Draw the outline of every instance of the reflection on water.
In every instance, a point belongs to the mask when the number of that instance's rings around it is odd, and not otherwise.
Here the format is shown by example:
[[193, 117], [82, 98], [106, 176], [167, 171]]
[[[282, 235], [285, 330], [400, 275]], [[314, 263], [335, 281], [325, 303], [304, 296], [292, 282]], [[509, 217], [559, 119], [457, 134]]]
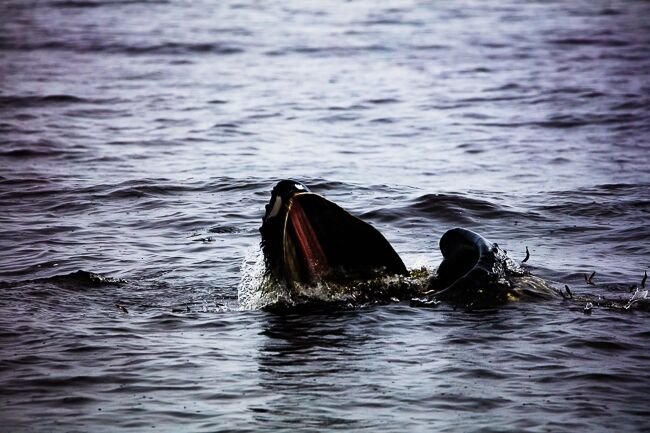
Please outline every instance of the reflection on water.
[[[611, 335], [607, 322], [636, 326], [614, 314], [605, 318], [605, 324], [596, 325], [590, 319], [573, 321], [573, 329], [567, 330], [565, 319], [548, 320], [551, 314], [557, 317], [555, 308], [523, 305], [519, 307], [471, 313], [434, 310], [415, 310], [405, 306], [394, 305], [344, 313], [297, 316], [268, 316], [262, 334], [266, 337], [259, 349], [260, 386], [274, 397], [262, 406], [250, 407], [260, 425], [288, 428], [296, 426], [345, 430], [382, 427], [389, 430], [431, 428], [437, 431], [478, 430], [499, 425], [514, 429], [549, 429], [582, 428], [589, 423], [594, 428], [614, 428], [621, 423], [635, 427], [643, 427], [643, 421], [631, 422], [628, 415], [636, 413], [635, 404], [618, 393], [623, 381], [625, 389], [633, 389], [630, 373], [604, 368], [602, 361], [634, 353], [635, 340], [648, 338], [638, 333], [625, 342]], [[597, 403], [586, 384], [591, 381], [596, 389], [608, 394], [607, 403]], [[590, 414], [590, 421], [579, 420], [566, 409], [574, 404]], [[545, 414], [546, 420], [531, 420], [531, 410]], [[602, 404], [621, 412], [619, 416], [602, 410]], [[396, 412], [395, 401], [403, 409]]]
[[363, 427], [363, 423], [353, 417], [344, 416], [339, 410], [343, 408], [339, 399], [353, 390], [354, 394], [368, 394], [364, 387], [350, 380], [355, 377], [362, 377], [371, 370], [365, 364], [373, 355], [371, 345], [376, 336], [366, 334], [355, 319], [359, 319], [362, 313], [354, 311], [349, 313], [270, 316], [263, 332], [267, 338], [259, 353], [260, 386], [274, 396], [263, 408], [257, 409], [256, 420], [263, 425], [269, 424], [284, 428], [300, 425], [319, 429], [331, 427], [350, 429]]

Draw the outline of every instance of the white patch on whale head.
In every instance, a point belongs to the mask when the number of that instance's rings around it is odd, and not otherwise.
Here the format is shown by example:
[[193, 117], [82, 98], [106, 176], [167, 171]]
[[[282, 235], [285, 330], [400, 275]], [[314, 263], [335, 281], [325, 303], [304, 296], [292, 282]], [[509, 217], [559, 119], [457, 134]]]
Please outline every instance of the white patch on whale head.
[[275, 200], [273, 206], [268, 216], [267, 215], [267, 220], [274, 217], [278, 214], [280, 210], [282, 205], [282, 201], [281, 197], [277, 196], [276, 195]]

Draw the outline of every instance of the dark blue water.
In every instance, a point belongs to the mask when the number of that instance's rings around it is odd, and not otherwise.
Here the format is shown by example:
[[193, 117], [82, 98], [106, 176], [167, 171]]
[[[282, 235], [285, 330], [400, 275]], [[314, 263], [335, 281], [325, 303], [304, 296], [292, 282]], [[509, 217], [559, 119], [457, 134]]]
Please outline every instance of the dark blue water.
[[[529, 247], [528, 269], [561, 288], [567, 283], [576, 295], [627, 298], [650, 267], [650, 3], [642, 1], [436, 2], [327, 1], [303, 3], [239, 1], [4, 1], [0, 3], [0, 406], [1, 431], [197, 431], [647, 431], [649, 319], [647, 311], [596, 308], [587, 316], [578, 302], [516, 303], [490, 311], [464, 311], [443, 305], [429, 310], [396, 303], [309, 314], [280, 315], [242, 309], [237, 296], [259, 254], [257, 229], [271, 188], [279, 178], [294, 177], [379, 228], [410, 268], [439, 264], [438, 239], [447, 229], [460, 225], [480, 232], [520, 261]], [[586, 286], [583, 275], [595, 271], [595, 286]]]

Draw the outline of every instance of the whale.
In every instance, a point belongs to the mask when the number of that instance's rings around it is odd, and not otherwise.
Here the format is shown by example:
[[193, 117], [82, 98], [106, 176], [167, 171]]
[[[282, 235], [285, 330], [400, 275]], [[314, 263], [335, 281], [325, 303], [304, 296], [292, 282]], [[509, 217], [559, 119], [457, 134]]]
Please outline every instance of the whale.
[[501, 248], [474, 231], [458, 227], [446, 231], [440, 239], [439, 244], [443, 259], [435, 272], [425, 269], [408, 270], [394, 248], [376, 228], [320, 195], [313, 192], [301, 182], [287, 179], [280, 181], [274, 186], [262, 220], [260, 245], [263, 254], [266, 275], [276, 287], [280, 287], [288, 293], [284, 299], [294, 303], [339, 301], [383, 302], [410, 300], [413, 305], [433, 305], [445, 301], [468, 307], [486, 307], [526, 299], [545, 299], [560, 297], [558, 291], [543, 279], [534, 276], [510, 259]]

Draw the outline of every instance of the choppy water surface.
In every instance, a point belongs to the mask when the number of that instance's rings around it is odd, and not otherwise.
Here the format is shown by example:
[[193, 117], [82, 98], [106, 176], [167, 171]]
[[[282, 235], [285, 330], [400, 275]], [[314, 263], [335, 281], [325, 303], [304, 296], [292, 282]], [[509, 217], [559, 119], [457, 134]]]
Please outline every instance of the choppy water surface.
[[[437, 265], [437, 240], [446, 229], [460, 225], [480, 232], [521, 260], [528, 245], [532, 272], [580, 295], [627, 296], [631, 285], [639, 285], [650, 256], [650, 142], [650, 3], [641, 1], [445, 2], [102, 1], [6, 0], [0, 4], [0, 241], [0, 418], [2, 431], [648, 431], [649, 313], [600, 309], [584, 316], [581, 305], [567, 302], [516, 304], [489, 311], [414, 308], [404, 304], [378, 305], [342, 311], [282, 315], [238, 309], [237, 294], [245, 259], [256, 256], [259, 223], [270, 188], [279, 178], [294, 177], [381, 229], [409, 267]], [[594, 271], [596, 286], [586, 286], [582, 274]]]

